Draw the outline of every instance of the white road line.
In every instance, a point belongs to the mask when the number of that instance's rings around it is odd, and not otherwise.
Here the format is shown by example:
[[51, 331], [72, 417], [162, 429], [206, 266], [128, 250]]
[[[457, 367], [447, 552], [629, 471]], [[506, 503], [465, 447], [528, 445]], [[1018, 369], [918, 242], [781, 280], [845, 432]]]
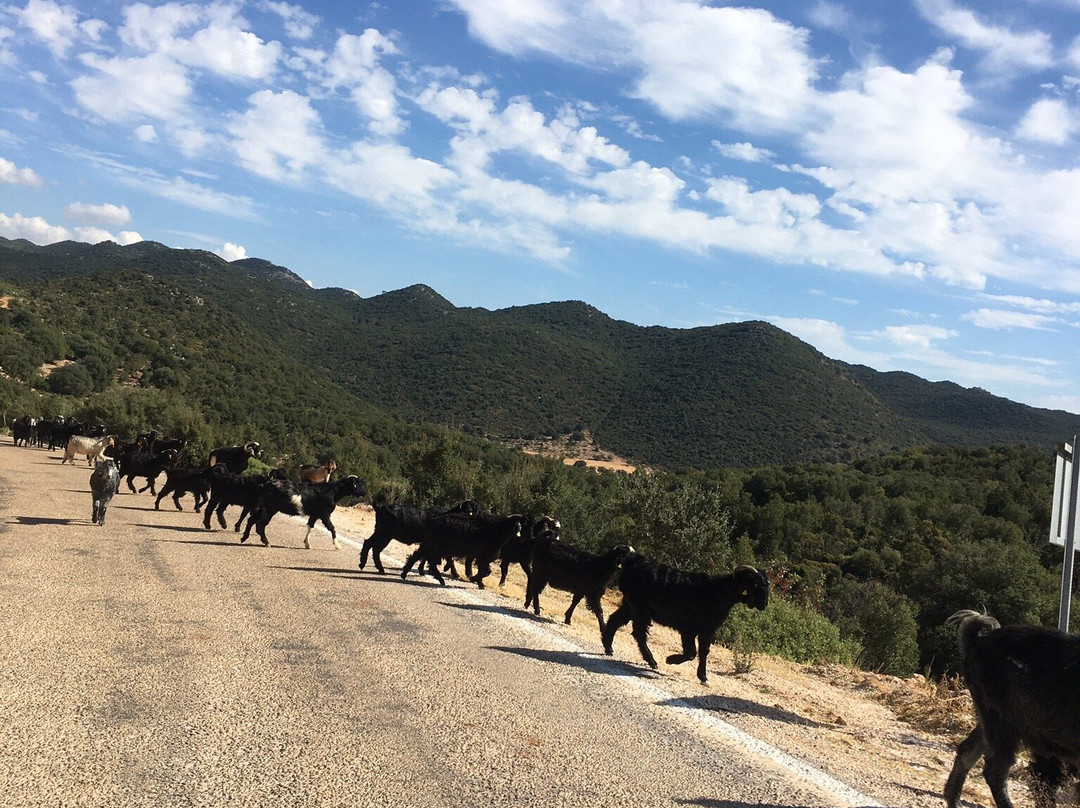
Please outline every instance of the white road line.
[[[697, 707], [651, 683], [637, 679], [618, 676], [618, 680], [650, 699], [669, 703], [683, 721], [714, 731], [730, 743], [768, 760], [778, 767], [811, 784], [843, 805], [853, 808], [884, 808], [883, 804], [861, 793], [823, 771], [736, 727], [710, 712]], [[618, 673], [612, 663], [542, 626], [530, 621], [519, 621], [517, 628], [536, 635], [566, 651], [576, 652], [592, 660], [599, 671], [609, 667], [610, 673]], [[490, 605], [489, 600], [479, 594], [481, 590], [472, 590], [461, 587], [446, 587], [439, 594], [457, 599], [468, 605]], [[340, 534], [339, 541], [359, 549], [363, 544]], [[404, 562], [395, 556], [382, 556], [401, 566]], [[491, 614], [492, 617], [511, 617], [508, 611], [505, 615]]]

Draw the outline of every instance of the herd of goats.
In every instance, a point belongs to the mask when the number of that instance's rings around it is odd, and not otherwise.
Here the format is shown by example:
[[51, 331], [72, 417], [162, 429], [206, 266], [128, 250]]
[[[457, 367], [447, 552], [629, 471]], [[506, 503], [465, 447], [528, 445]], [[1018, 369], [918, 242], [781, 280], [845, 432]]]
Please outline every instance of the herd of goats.
[[[707, 683], [707, 657], [717, 631], [737, 603], [762, 611], [767, 606], [770, 586], [766, 574], [744, 565], [725, 575], [687, 572], [649, 558], [624, 545], [600, 554], [585, 552], [560, 539], [560, 523], [550, 516], [495, 515], [469, 500], [447, 511], [386, 503], [375, 503], [375, 528], [360, 549], [360, 570], [371, 560], [379, 574], [386, 573], [379, 554], [393, 540], [414, 547], [401, 572], [403, 580], [414, 567], [446, 585], [440, 569], [458, 578], [455, 559], [465, 560], [466, 578], [482, 589], [495, 561], [501, 562], [501, 586], [513, 564], [520, 564], [527, 577], [525, 608], [540, 614], [539, 596], [547, 586], [568, 592], [572, 599], [564, 618], [567, 625], [580, 600], [596, 615], [605, 652], [612, 655], [614, 634], [629, 622], [643, 660], [654, 670], [659, 668], [646, 640], [652, 622], [673, 628], [681, 636], [682, 652], [667, 656], [668, 665], [698, 659], [697, 677]], [[980, 758], [985, 758], [983, 773], [997, 808], [1013, 808], [1006, 784], [1021, 745], [1028, 749], [1033, 796], [1037, 805], [1051, 808], [1060, 788], [1080, 777], [1080, 637], [1056, 630], [1028, 625], [1004, 626], [981, 612], [961, 611], [950, 619], [957, 624], [965, 677], [975, 707], [977, 726], [960, 744], [943, 793], [949, 808], [958, 808], [966, 776]], [[176, 509], [183, 510], [179, 499], [190, 492], [208, 530], [215, 514], [221, 529], [227, 529], [224, 511], [230, 504], [242, 508], [234, 532], [247, 520], [240, 541], [246, 542], [253, 527], [264, 545], [269, 543], [264, 530], [277, 512], [308, 517], [305, 548], [315, 522], [322, 522], [339, 548], [331, 516], [340, 498], [368, 496], [363, 480], [354, 475], [331, 481], [337, 463], [300, 467], [298, 479], [292, 479], [280, 468], [263, 475], [244, 475], [251, 458], [261, 457], [258, 442], [215, 448], [203, 466], [182, 466], [177, 460], [186, 443], [183, 438], [165, 439], [152, 431], [127, 444], [104, 430], [56, 419], [41, 422], [26, 416], [11, 425], [15, 445], [65, 449], [62, 464], [84, 457], [93, 470], [90, 480], [93, 523], [103, 526], [108, 505], [124, 479], [132, 492], [152, 491], [156, 508], [171, 493]], [[622, 604], [605, 620], [600, 597], [613, 585], [622, 593]], [[167, 481], [158, 493], [154, 483], [163, 472]], [[133, 479], [147, 479], [146, 486], [136, 490]]]

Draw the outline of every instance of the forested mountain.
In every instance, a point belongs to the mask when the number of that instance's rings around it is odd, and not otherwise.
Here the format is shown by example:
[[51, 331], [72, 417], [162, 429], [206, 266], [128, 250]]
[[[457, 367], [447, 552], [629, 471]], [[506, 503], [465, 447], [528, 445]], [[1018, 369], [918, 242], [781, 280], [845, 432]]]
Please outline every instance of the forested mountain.
[[[191, 306], [194, 298], [228, 313], [249, 332], [259, 334], [284, 356], [335, 384], [340, 391], [410, 422], [435, 422], [478, 435], [525, 438], [589, 430], [599, 445], [644, 464], [704, 468], [818, 460], [846, 460], [927, 442], [982, 445], [1003, 441], [1048, 447], [1075, 427], [1076, 416], [1026, 406], [947, 383], [932, 384], [909, 374], [884, 373], [831, 360], [800, 340], [764, 322], [750, 322], [692, 329], [646, 328], [615, 320], [581, 302], [548, 303], [493, 311], [455, 306], [428, 287], [416, 286], [365, 299], [341, 289], [313, 289], [289, 270], [255, 258], [229, 264], [210, 252], [171, 249], [148, 241], [126, 247], [66, 242], [45, 247], [0, 239], [0, 278], [13, 285], [49, 281], [83, 295], [79, 277], [106, 291], [117, 271], [129, 270], [177, 288], [176, 306]], [[171, 318], [170, 308], [142, 307], [141, 318]], [[162, 369], [152, 363], [145, 371], [151, 378]], [[270, 378], [280, 377], [280, 368], [267, 367]]]

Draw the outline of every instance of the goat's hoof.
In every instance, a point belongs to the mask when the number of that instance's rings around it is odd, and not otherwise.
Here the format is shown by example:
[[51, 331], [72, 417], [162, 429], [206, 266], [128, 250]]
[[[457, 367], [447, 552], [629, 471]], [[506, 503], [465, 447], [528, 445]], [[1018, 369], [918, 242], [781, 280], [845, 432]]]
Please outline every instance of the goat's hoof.
[[612, 656], [613, 654], [613, 648], [611, 647], [606, 647], [605, 646], [604, 651], [607, 656]]
[[265, 546], [269, 546], [269, 543], [268, 539], [264, 538], [260, 540], [264, 547]]

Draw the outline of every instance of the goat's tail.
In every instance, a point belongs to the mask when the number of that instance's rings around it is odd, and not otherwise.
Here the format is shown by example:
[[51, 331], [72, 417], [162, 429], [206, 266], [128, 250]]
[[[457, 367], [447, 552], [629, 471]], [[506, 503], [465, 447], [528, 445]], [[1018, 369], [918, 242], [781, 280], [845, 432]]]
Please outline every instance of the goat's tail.
[[1000, 623], [994, 618], [986, 614], [970, 610], [959, 610], [948, 619], [947, 623], [959, 623], [958, 635], [961, 651], [965, 658], [972, 642], [980, 636], [1000, 628]]

